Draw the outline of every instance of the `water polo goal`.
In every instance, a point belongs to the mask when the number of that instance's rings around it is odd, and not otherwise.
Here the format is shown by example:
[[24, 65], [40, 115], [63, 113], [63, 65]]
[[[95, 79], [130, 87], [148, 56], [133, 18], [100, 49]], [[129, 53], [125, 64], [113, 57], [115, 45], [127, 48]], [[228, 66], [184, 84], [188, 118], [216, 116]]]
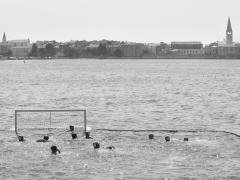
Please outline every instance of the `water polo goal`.
[[62, 128], [69, 128], [69, 126], [81, 127], [85, 133], [87, 131], [87, 127], [86, 110], [78, 109], [52, 110], [54, 109], [45, 110], [41, 110], [37, 109], [39, 110], [15, 110], [15, 131], [16, 135], [20, 135], [21, 131], [34, 130], [46, 130]]

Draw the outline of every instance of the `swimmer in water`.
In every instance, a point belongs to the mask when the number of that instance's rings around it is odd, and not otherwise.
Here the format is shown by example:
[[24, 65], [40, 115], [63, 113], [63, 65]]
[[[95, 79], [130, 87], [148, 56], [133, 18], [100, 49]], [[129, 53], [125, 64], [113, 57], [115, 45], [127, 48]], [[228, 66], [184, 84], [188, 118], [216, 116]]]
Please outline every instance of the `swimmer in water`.
[[94, 138], [90, 137], [90, 132], [85, 132], [85, 135], [86, 139], [92, 139]]
[[106, 148], [106, 149], [113, 150], [116, 148], [113, 146], [109, 146], [107, 147]]
[[77, 134], [76, 133], [72, 133], [71, 137], [72, 135], [72, 139], [76, 139], [77, 138]]
[[69, 131], [73, 132], [74, 130], [74, 126], [70, 125], [69, 127]]
[[24, 142], [25, 140], [23, 136], [18, 136], [18, 140], [21, 142]]
[[[94, 142], [93, 145], [94, 149], [99, 149], [100, 148], [100, 144], [98, 142]], [[104, 149], [114, 150], [116, 148], [113, 146], [109, 146]]]
[[153, 134], [149, 134], [149, 139], [152, 140], [154, 139], [154, 135]]
[[53, 145], [52, 147], [51, 145], [51, 150], [52, 154], [57, 155], [58, 152], [60, 154], [61, 153], [59, 149], [58, 150], [57, 146]]
[[49, 136], [44, 136], [43, 139], [40, 139], [35, 142], [48, 142], [49, 138]]
[[94, 142], [93, 145], [94, 149], [99, 149], [100, 148], [100, 144], [98, 142]]
[[166, 136], [165, 139], [166, 142], [170, 142], [170, 137], [168, 136]]

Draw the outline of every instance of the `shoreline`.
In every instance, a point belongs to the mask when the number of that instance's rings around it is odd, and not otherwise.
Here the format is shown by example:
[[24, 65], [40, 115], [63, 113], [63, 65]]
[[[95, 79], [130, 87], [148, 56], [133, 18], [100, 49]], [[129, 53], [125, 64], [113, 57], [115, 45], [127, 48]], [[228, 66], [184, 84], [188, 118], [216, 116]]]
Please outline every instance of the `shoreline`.
[[48, 57], [44, 58], [36, 57], [18, 57], [20, 58], [14, 57], [4, 57], [0, 58], [0, 61], [18, 60], [22, 61], [21, 60], [25, 61], [26, 60], [76, 60], [87, 59], [92, 60], [90, 59], [103, 60], [110, 60], [108, 59], [117, 60], [133, 60], [156, 59], [156, 60], [159, 59], [164, 60], [164, 59], [168, 60], [183, 59], [188, 59], [192, 60], [196, 59], [203, 60], [224, 60], [228, 59], [235, 60], [240, 60], [240, 57], [214, 57], [204, 56], [200, 57], [198, 56], [194, 57], [186, 56], [169, 56], [151, 57], [114, 57], [111, 56], [107, 57], [80, 57], [76, 58], [62, 57]]
[[32, 61], [39, 60], [45, 61], [50, 60], [85, 60], [83, 59], [88, 60], [159, 60], [157, 59], [162, 60], [197, 60], [240, 60], [240, 58], [222, 58], [204, 57], [205, 58], [201, 57], [202, 58], [198, 57], [146, 57], [142, 58], [134, 57], [126, 57], [122, 58], [110, 57], [105, 58], [89, 57], [73, 58], [69, 58], [65, 57], [67, 58], [35, 58], [29, 59], [31, 58], [19, 59], [0, 59], [0, 61], [23, 61], [28, 60], [26, 61], [34, 60]]

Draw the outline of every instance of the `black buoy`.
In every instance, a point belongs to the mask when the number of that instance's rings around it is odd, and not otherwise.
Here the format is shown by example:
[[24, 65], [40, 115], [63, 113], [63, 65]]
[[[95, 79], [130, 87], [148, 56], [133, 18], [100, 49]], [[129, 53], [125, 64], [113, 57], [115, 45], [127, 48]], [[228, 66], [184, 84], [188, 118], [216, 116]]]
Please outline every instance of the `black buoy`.
[[70, 131], [74, 131], [74, 126], [70, 125], [69, 127]]
[[85, 135], [86, 139], [92, 139], [90, 136], [90, 132], [85, 132]]
[[55, 156], [58, 152], [60, 154], [61, 153], [59, 149], [58, 150], [57, 146], [53, 145], [52, 147], [51, 145], [51, 150], [52, 154], [55, 154]]
[[150, 140], [154, 139], [154, 135], [153, 134], [149, 134], [149, 138]]
[[76, 139], [77, 138], [77, 134], [76, 133], [72, 133], [72, 139]]
[[100, 148], [100, 144], [98, 142], [94, 142], [93, 145], [94, 149], [99, 149]]
[[47, 135], [42, 138], [46, 141], [50, 140], [49, 139], [49, 135], [48, 137]]
[[166, 142], [169, 142], [170, 141], [170, 137], [168, 136], [166, 136], [165, 139]]
[[22, 136], [18, 136], [18, 138], [19, 142], [23, 142], [24, 141], [24, 137]]
[[184, 138], [184, 141], [188, 141], [189, 139], [188, 138]]
[[113, 146], [110, 146], [106, 147], [106, 149], [109, 149], [112, 150], [116, 148]]

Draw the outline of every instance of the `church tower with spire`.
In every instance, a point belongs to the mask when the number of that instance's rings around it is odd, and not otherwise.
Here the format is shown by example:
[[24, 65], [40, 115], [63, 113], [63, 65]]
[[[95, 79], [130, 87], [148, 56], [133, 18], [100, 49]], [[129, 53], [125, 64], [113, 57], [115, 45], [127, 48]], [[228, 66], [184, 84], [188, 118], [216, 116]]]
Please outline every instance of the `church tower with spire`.
[[226, 44], [228, 45], [232, 45], [233, 43], [233, 33], [231, 23], [230, 18], [228, 18], [228, 22], [226, 32]]
[[2, 40], [2, 42], [6, 42], [6, 37], [5, 32], [4, 32]]

